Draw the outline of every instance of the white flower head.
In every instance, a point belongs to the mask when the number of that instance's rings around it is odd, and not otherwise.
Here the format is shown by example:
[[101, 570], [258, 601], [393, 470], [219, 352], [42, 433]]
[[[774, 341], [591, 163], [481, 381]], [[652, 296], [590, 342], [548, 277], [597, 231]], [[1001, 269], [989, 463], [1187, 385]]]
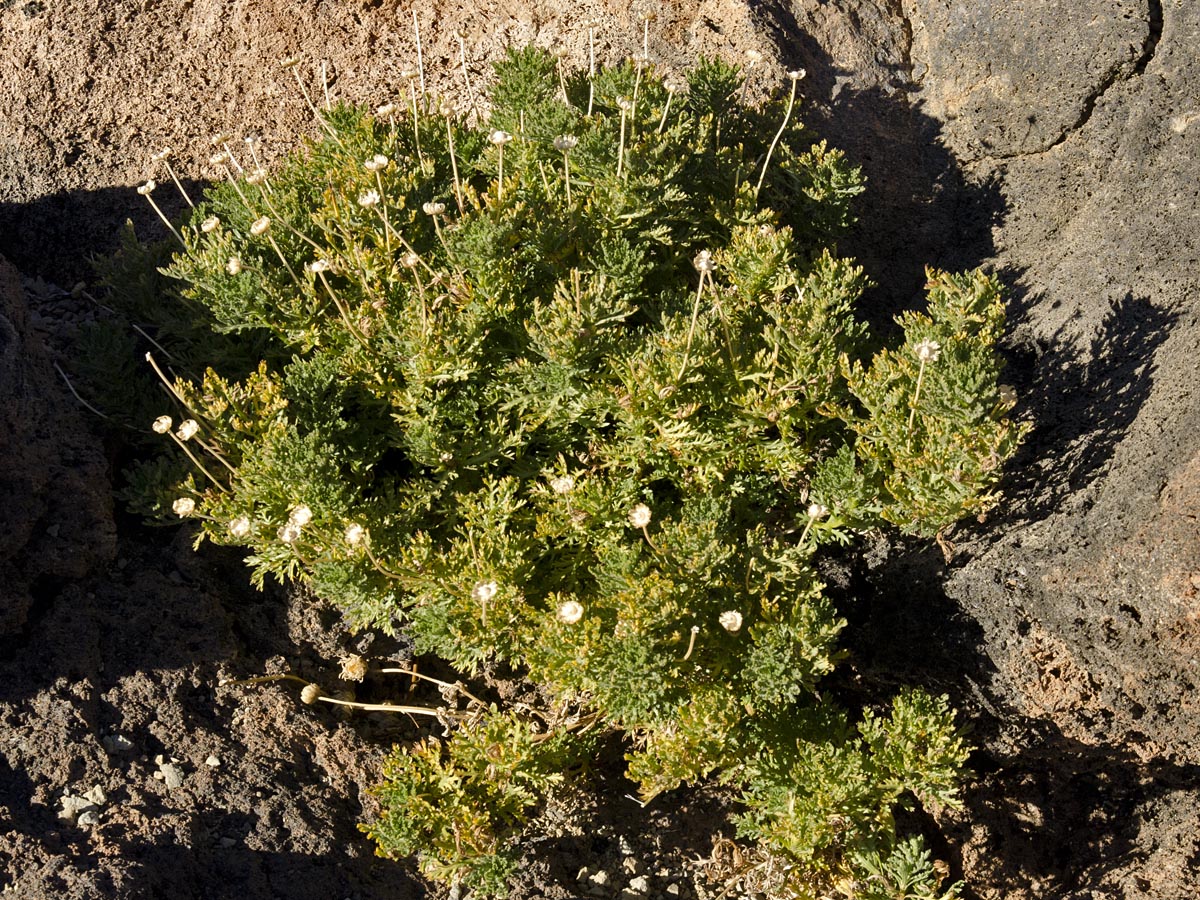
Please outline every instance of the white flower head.
[[158, 162], [169, 159], [173, 154], [171, 147], [165, 147], [153, 154], [151, 158], [152, 162]]
[[568, 152], [578, 145], [578, 138], [572, 135], [564, 134], [556, 137], [553, 143], [556, 150], [564, 153]]
[[152, 424], [152, 429], [155, 433], [162, 434], [167, 434], [172, 429], [173, 421], [170, 416], [163, 415], [156, 418]]
[[436, 201], [429, 202], [425, 202], [422, 207], [424, 213], [431, 216], [435, 216], [444, 214], [446, 207], [445, 203]]
[[308, 683], [302, 690], [300, 696], [302, 702], [307, 705], [312, 705], [321, 697], [321, 691], [320, 686], [314, 683]]
[[288, 522], [301, 528], [309, 523], [312, 519], [313, 515], [311, 509], [306, 505], [301, 504], [293, 508], [290, 512]]
[[807, 73], [804, 68], [799, 68], [797, 69], [788, 71], [787, 74], [788, 78], [794, 82], [801, 80], [806, 77]]
[[312, 273], [318, 273], [328, 271], [331, 264], [327, 258], [321, 257], [307, 264], [305, 268]]
[[214, 215], [215, 216], [210, 216], [203, 220], [200, 227], [202, 232], [206, 233], [210, 233], [215, 230], [220, 226], [220, 218]]
[[741, 613], [735, 610], [728, 610], [720, 614], [718, 618], [719, 624], [727, 631], [731, 633], [736, 633], [742, 626], [743, 622], [743, 618]]
[[195, 501], [191, 498], [183, 497], [175, 500], [172, 506], [173, 511], [180, 517], [186, 517], [192, 515], [195, 510]]
[[236, 518], [228, 523], [228, 528], [232, 536], [239, 539], [247, 537], [251, 532], [251, 521], [247, 516], [243, 515]]
[[209, 163], [214, 166], [224, 165], [230, 161], [231, 157], [228, 151], [223, 150], [210, 156]]
[[413, 268], [417, 266], [420, 261], [419, 257], [415, 252], [409, 251], [402, 256], [400, 260], [401, 265], [406, 268]]
[[252, 170], [246, 177], [246, 181], [252, 185], [259, 185], [263, 183], [267, 180], [268, 172], [263, 168], [259, 167]]
[[376, 108], [375, 112], [378, 117], [387, 117], [396, 113], [398, 108], [396, 104], [391, 102], [381, 105]]
[[571, 492], [575, 486], [575, 480], [570, 474], [558, 476], [549, 481], [549, 485], [552, 491], [558, 494], [566, 494]]
[[580, 621], [584, 613], [584, 608], [582, 604], [574, 600], [569, 600], [560, 605], [557, 612], [557, 618], [562, 622], [566, 624], [574, 624]]
[[142, 185], [137, 188], [137, 193], [144, 196], [148, 195], [156, 189], [157, 185], [153, 179], [149, 179]]
[[754, 49], [750, 49], [745, 52], [746, 59], [751, 67], [752, 67], [763, 61], [763, 55], [761, 52]]
[[233, 135], [227, 132], [218, 132], [211, 137], [210, 142], [212, 146], [221, 146], [233, 140]]
[[716, 268], [710, 250], [704, 249], [699, 252], [693, 261], [695, 269], [702, 273], [711, 273]]
[[472, 598], [481, 604], [485, 604], [491, 601], [496, 595], [498, 591], [498, 584], [494, 581], [481, 582], [476, 585], [472, 592]]
[[350, 523], [346, 528], [344, 534], [344, 538], [347, 544], [351, 546], [357, 546], [361, 544], [366, 536], [366, 532], [363, 526], [358, 523]]
[[648, 526], [652, 517], [651, 509], [646, 504], [642, 503], [636, 505], [629, 513], [628, 518], [631, 525], [637, 528], [644, 528]]
[[298, 65], [300, 61], [298, 57], [291, 56], [280, 58], [279, 63], [280, 68], [285, 69], [291, 69]]
[[825, 517], [829, 512], [827, 507], [819, 503], [815, 503], [810, 504], [807, 510], [808, 516], [812, 519], [820, 519]]
[[358, 204], [364, 208], [369, 208], [377, 205], [380, 201], [380, 194], [374, 190], [369, 190], [360, 194], [357, 199]]
[[264, 216], [254, 221], [249, 229], [252, 236], [260, 236], [266, 233], [270, 229], [271, 221], [268, 217]]
[[290, 521], [278, 529], [277, 535], [280, 541], [286, 544], [292, 544], [300, 537], [301, 531], [300, 526]]
[[177, 435], [181, 441], [188, 441], [199, 432], [199, 424], [193, 419], [189, 418], [180, 423]]
[[940, 356], [941, 346], [937, 341], [925, 338], [914, 347], [914, 351], [919, 361], [923, 363], [930, 362], [936, 362]]
[[616, 100], [616, 105], [623, 111], [628, 112], [633, 109], [633, 103], [629, 98], [623, 97], [618, 97]]
[[490, 133], [489, 138], [490, 142], [498, 146], [502, 146], [511, 141], [513, 137], [512, 134], [501, 130], [494, 130]]
[[388, 157], [380, 154], [377, 154], [372, 157], [364, 161], [364, 168], [370, 172], [378, 172], [386, 168], [389, 161]]
[[228, 261], [226, 265], [226, 270], [230, 276], [235, 276], [241, 273], [242, 269], [242, 263], [239, 257], [233, 256]]

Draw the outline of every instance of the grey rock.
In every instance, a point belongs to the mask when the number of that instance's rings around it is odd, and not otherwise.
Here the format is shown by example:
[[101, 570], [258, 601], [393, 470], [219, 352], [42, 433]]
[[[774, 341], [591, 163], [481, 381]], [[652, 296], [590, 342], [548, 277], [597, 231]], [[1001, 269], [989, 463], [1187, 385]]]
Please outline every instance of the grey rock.
[[177, 766], [170, 763], [165, 763], [159, 768], [167, 788], [173, 790], [182, 786], [185, 780], [185, 773]]

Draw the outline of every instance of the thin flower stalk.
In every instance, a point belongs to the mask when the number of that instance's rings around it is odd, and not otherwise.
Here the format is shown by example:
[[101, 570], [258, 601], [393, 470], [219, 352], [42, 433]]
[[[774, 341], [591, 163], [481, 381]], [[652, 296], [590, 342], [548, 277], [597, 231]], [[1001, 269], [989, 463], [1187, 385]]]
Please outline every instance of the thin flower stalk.
[[348, 309], [344, 305], [328, 281], [323, 269], [315, 269], [316, 273], [334, 304], [347, 329], [353, 338], [365, 348], [369, 350], [369, 346], [365, 338], [356, 327]]
[[712, 272], [714, 267], [710, 252], [704, 249], [697, 256], [694, 263], [700, 275], [697, 291], [694, 301], [693, 310], [686, 342], [684, 354], [676, 379], [681, 380], [686, 372], [698, 319], [701, 301], [706, 280], [711, 284]]
[[322, 60], [320, 69], [321, 73], [322, 84], [324, 103], [324, 108], [326, 112], [330, 111], [332, 106], [329, 86], [326, 60]]
[[755, 198], [759, 194], [772, 156], [787, 127], [794, 107], [798, 81], [804, 77], [805, 73], [802, 68], [788, 73], [791, 84], [788, 104], [783, 121], [768, 150], [758, 182], [755, 189]]
[[224, 493], [229, 493], [229, 489], [207, 469], [182, 439], [181, 440], [175, 432], [168, 432], [171, 438], [185, 453], [197, 467], [210, 481], [217, 488]]
[[596, 74], [595, 41], [596, 22], [593, 20], [587, 22], [589, 49], [589, 92], [587, 112], [586, 114], [589, 118], [593, 114], [594, 98], [594, 86]]
[[187, 245], [178, 231], [165, 215], [152, 197], [152, 192], [157, 186], [155, 181], [151, 179], [138, 188], [137, 192], [146, 198], [156, 213], [172, 234], [176, 237], [186, 250]]
[[195, 205], [181, 183], [172, 165], [170, 160], [172, 153], [171, 148], [165, 148], [154, 156], [154, 160], [163, 162], [170, 178], [177, 189], [189, 207], [194, 209]]
[[414, 5], [412, 9], [412, 14], [414, 31], [417, 54], [418, 74], [422, 104], [426, 106], [428, 101], [424, 71], [422, 42], [416, 6]]
[[696, 639], [700, 631], [700, 626], [691, 626], [688, 646], [682, 660], [687, 661], [691, 656], [695, 647]]
[[936, 341], [926, 338], [917, 344], [914, 350], [919, 360], [919, 368], [907, 427], [908, 433], [908, 443], [911, 445], [916, 413], [923, 383], [923, 378], [927, 363], [936, 362], [939, 357], [941, 348], [940, 344]]
[[324, 117], [320, 113], [314, 103], [298, 72], [299, 64], [299, 60], [294, 57], [290, 57], [280, 62], [281, 66], [291, 71], [300, 90], [303, 98], [314, 118], [322, 127], [327, 127]]
[[413, 126], [415, 147], [420, 167], [424, 168], [424, 159], [421, 146], [419, 122], [419, 116], [417, 94], [417, 89], [411, 72], [407, 72], [407, 79], [409, 83], [410, 99], [411, 108], [413, 119]]
[[618, 163], [616, 173], [618, 180], [622, 177], [623, 168], [624, 150], [626, 135], [627, 120], [629, 111], [632, 107], [632, 102], [619, 97], [617, 102], [621, 111], [619, 144]]
[[455, 36], [459, 45], [460, 55], [460, 65], [463, 76], [467, 94], [468, 100], [470, 104], [472, 113], [478, 122], [479, 116], [476, 104], [474, 91], [471, 82], [468, 70], [465, 52], [465, 42], [462, 34], [456, 31]]
[[449, 154], [455, 190], [455, 198], [460, 216], [465, 212], [461, 185], [456, 159], [456, 155], [451, 117], [447, 113], [446, 120]]

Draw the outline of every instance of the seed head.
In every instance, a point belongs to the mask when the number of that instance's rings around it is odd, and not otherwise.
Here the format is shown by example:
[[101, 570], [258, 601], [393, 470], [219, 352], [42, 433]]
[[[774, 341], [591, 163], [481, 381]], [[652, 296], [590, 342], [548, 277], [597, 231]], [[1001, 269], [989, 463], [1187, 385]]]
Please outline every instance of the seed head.
[[307, 705], [312, 705], [321, 697], [321, 691], [320, 686], [314, 683], [308, 683], [302, 690], [300, 695], [301, 701]]
[[422, 207], [425, 214], [432, 216], [435, 216], [444, 214], [446, 207], [444, 203], [440, 202], [425, 202]]
[[153, 192], [157, 186], [156, 182], [152, 179], [149, 179], [142, 185], [137, 188], [137, 193], [141, 195], [146, 196]]
[[340, 661], [341, 665], [340, 676], [343, 680], [361, 682], [367, 673], [367, 665], [366, 661], [362, 656], [355, 654], [344, 656]]
[[485, 604], [493, 599], [496, 595], [498, 591], [498, 586], [495, 581], [479, 582], [472, 591], [472, 598], [478, 602]]
[[663, 83], [664, 89], [671, 94], [678, 94], [685, 93], [688, 87], [686, 83], [675, 80], [669, 80]]
[[151, 160], [154, 162], [160, 162], [169, 159], [173, 154], [171, 147], [165, 147], [151, 156]]
[[389, 161], [388, 156], [377, 154], [370, 158], [364, 161], [364, 167], [367, 171], [376, 172], [383, 170], [387, 165]]
[[175, 500], [172, 506], [173, 511], [180, 517], [186, 517], [192, 515], [195, 509], [195, 501], [191, 498], [183, 497]]
[[235, 256], [229, 259], [226, 265], [226, 270], [230, 276], [235, 276], [241, 273], [242, 269], [242, 263], [239, 257]]
[[306, 269], [312, 273], [316, 273], [328, 271], [330, 268], [330, 263], [328, 259], [323, 257], [315, 260], [310, 263], [306, 264]]
[[419, 256], [415, 252], [409, 251], [402, 256], [400, 260], [401, 265], [406, 268], [415, 268], [420, 262]]
[[821, 504], [813, 502], [815, 503], [810, 504], [807, 510], [808, 516], [812, 519], [821, 519], [828, 515], [829, 511], [827, 507]]
[[220, 219], [216, 216], [208, 216], [201, 224], [201, 231], [204, 233], [210, 233], [220, 226]]
[[189, 418], [180, 423], [177, 435], [181, 441], [188, 441], [198, 433], [199, 429], [198, 423], [193, 419]]
[[226, 132], [219, 132], [214, 134], [210, 140], [211, 146], [220, 146], [234, 139], [232, 135]]
[[252, 185], [258, 185], [264, 183], [267, 179], [268, 172], [263, 168], [259, 167], [252, 170], [246, 177], [246, 181]]
[[710, 251], [706, 249], [700, 251], [694, 259], [694, 266], [700, 273], [711, 273], [716, 268]]
[[387, 117], [393, 115], [397, 110], [397, 104], [389, 102], [382, 105], [376, 108], [375, 112], [378, 117]]
[[264, 216], [254, 221], [249, 229], [252, 236], [260, 236], [264, 234], [270, 229], [271, 221], [268, 217]]
[[280, 68], [285, 69], [291, 69], [298, 65], [300, 61], [298, 57], [292, 56], [280, 58], [279, 63]]
[[787, 71], [788, 78], [794, 82], [801, 80], [806, 77], [806, 71], [803, 67], [798, 69]]
[[366, 532], [363, 526], [357, 523], [351, 523], [345, 529], [344, 536], [346, 543], [351, 546], [357, 546], [363, 542]]
[[720, 614], [718, 618], [719, 624], [727, 631], [731, 633], [736, 633], [742, 626], [743, 622], [743, 618], [741, 613], [735, 610], [728, 610]]
[[300, 526], [290, 521], [280, 528], [277, 533], [279, 540], [285, 544], [292, 544], [300, 537], [301, 531]]
[[652, 514], [650, 509], [646, 504], [642, 503], [635, 506], [629, 513], [628, 518], [631, 525], [636, 528], [644, 528], [648, 526], [652, 518]]
[[494, 145], [501, 146], [511, 141], [513, 136], [509, 133], [501, 130], [494, 130], [489, 134], [489, 139]]
[[162, 434], [167, 434], [172, 428], [173, 422], [170, 416], [163, 415], [156, 418], [152, 424], [152, 429], [155, 433]]
[[556, 150], [566, 153], [573, 149], [578, 143], [578, 138], [572, 135], [563, 134], [555, 138], [553, 143]]
[[415, 70], [409, 69], [404, 69], [399, 72], [398, 77], [406, 81], [410, 81], [416, 78], [418, 74]]
[[359, 195], [357, 201], [360, 206], [364, 208], [369, 208], [378, 204], [380, 200], [380, 196], [378, 192], [374, 190], [368, 190]]
[[584, 607], [578, 601], [570, 600], [561, 604], [557, 612], [557, 618], [562, 622], [566, 624], [574, 624], [580, 621], [584, 613]]
[[290, 512], [288, 522], [302, 528], [312, 520], [312, 511], [308, 506], [303, 504], [293, 508]]
[[251, 529], [251, 523], [249, 518], [243, 515], [234, 519], [228, 523], [229, 530], [232, 536], [240, 539], [249, 536]]
[[937, 341], [925, 338], [914, 347], [914, 351], [919, 361], [923, 363], [930, 362], [936, 362], [940, 356], [941, 346]]
[[209, 163], [214, 166], [219, 166], [228, 163], [231, 159], [230, 155], [227, 151], [223, 150], [210, 156]]
[[752, 67], [763, 61], [763, 54], [755, 49], [750, 49], [745, 52], [746, 59], [751, 67]]
[[623, 97], [618, 97], [616, 100], [616, 104], [622, 111], [628, 112], [633, 109], [633, 103], [629, 98]]
[[549, 483], [551, 490], [558, 494], [566, 494], [571, 492], [575, 486], [575, 479], [570, 475], [563, 475], [551, 479]]

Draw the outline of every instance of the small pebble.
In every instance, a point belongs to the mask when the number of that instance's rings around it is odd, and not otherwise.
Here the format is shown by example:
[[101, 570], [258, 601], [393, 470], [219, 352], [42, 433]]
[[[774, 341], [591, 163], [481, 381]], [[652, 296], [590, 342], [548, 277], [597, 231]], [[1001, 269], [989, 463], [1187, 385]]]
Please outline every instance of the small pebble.
[[665, 888], [665, 893], [671, 896], [679, 896], [681, 892], [680, 884], [672, 883]]
[[157, 780], [164, 780], [164, 774], [160, 771], [155, 771], [153, 774], [153, 778]]
[[183, 771], [173, 764], [165, 764], [160, 769], [164, 781], [168, 789], [177, 789], [183, 785], [185, 777]]
[[215, 768], [219, 767], [221, 764], [221, 760], [215, 755], [210, 755], [205, 759], [205, 764], [210, 767]]
[[230, 837], [222, 837], [219, 841], [220, 846], [223, 848], [230, 848], [234, 846], [238, 843], [237, 839]]
[[625, 858], [623, 861], [622, 866], [625, 872], [634, 875], [638, 874], [641, 870], [642, 866], [640, 861], [635, 857], [630, 856]]
[[94, 809], [87, 809], [79, 814], [75, 820], [77, 825], [81, 827], [89, 827], [98, 824], [98, 812]]
[[601, 869], [590, 875], [589, 880], [594, 884], [598, 886], [603, 886], [607, 884], [609, 880], [608, 874], [605, 870]]
[[647, 894], [650, 888], [649, 879], [644, 875], [640, 875], [630, 880], [629, 885], [629, 890], [633, 891], [639, 894]]

